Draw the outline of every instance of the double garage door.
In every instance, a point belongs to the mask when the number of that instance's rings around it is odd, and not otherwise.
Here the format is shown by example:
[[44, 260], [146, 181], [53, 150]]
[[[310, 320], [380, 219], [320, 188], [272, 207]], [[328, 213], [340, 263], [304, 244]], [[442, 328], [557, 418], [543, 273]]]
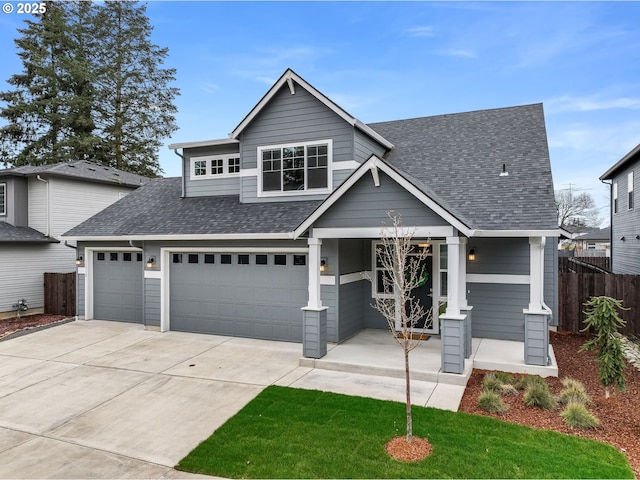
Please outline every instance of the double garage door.
[[245, 253], [171, 252], [170, 257], [170, 330], [298, 342], [302, 342], [302, 315], [301, 308], [307, 304], [308, 294], [308, 270], [306, 253]]

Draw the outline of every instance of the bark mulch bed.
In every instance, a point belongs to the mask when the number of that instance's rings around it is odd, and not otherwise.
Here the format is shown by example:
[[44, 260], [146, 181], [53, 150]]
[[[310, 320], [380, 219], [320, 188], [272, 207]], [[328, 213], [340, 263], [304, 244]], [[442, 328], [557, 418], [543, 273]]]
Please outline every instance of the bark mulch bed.
[[28, 315], [4, 319], [0, 320], [0, 340], [3, 339], [14, 336], [19, 333], [26, 333], [31, 330], [35, 330], [43, 328], [47, 326], [51, 326], [57, 323], [62, 323], [69, 320], [68, 316], [43, 314], [34, 314], [32, 315]]
[[537, 428], [553, 430], [609, 443], [626, 454], [637, 478], [640, 478], [640, 371], [628, 363], [625, 372], [627, 387], [626, 393], [612, 390], [611, 398], [605, 400], [604, 389], [598, 381], [598, 368], [594, 351], [579, 352], [580, 347], [591, 337], [580, 334], [564, 334], [551, 332], [550, 338], [558, 364], [560, 378], [546, 378], [551, 391], [556, 396], [562, 388], [561, 379], [568, 377], [576, 379], [583, 383], [594, 403], [587, 408], [600, 420], [599, 426], [592, 430], [581, 430], [570, 427], [564, 423], [560, 415], [561, 408], [551, 411], [525, 406], [521, 394], [514, 396], [504, 395], [503, 400], [510, 407], [505, 414], [490, 414], [479, 408], [477, 404], [478, 397], [482, 391], [482, 380], [486, 371], [474, 370], [467, 385], [459, 410], [470, 413], [495, 417], [510, 422]]

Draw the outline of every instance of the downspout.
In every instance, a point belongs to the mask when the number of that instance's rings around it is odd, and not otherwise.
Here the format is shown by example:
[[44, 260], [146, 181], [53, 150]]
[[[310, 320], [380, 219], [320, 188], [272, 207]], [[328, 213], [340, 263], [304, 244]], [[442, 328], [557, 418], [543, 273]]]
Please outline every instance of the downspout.
[[44, 179], [39, 175], [36, 176], [36, 179], [46, 184], [46, 201], [47, 205], [46, 210], [47, 222], [46, 237], [50, 237], [51, 232], [50, 207], [50, 192], [49, 181]]
[[186, 182], [184, 168], [185, 168], [184, 161], [184, 157], [182, 154], [178, 153], [178, 149], [174, 149], [174, 154], [180, 157], [182, 161], [181, 164], [182, 189], [182, 193], [180, 198], [184, 199], [185, 198], [186, 186]]
[[609, 259], [610, 257], [609, 271], [612, 272], [613, 262], [612, 263], [613, 255], [613, 198], [613, 194], [612, 190], [613, 180], [609, 183], [602, 179], [600, 181], [604, 184], [609, 185], [610, 195], [610, 209], [609, 213], [610, 235], [610, 244]]

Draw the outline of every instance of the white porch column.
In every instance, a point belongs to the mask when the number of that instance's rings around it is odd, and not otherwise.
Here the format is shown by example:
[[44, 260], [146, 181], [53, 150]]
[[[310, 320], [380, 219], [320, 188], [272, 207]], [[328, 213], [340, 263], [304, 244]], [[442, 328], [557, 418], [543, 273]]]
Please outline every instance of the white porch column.
[[463, 267], [466, 272], [466, 265], [461, 266], [461, 251], [461, 247], [465, 248], [461, 243], [461, 238], [457, 236], [446, 237], [447, 248], [448, 252], [447, 259], [448, 263], [447, 267], [449, 273], [447, 277], [447, 303], [446, 316], [455, 316], [460, 315], [461, 295], [461, 280], [458, 278]]
[[541, 237], [529, 237], [530, 251], [530, 300], [528, 310], [531, 313], [545, 313], [546, 311], [543, 305], [543, 299], [544, 279], [543, 275], [544, 261], [544, 251], [545, 239]]
[[312, 237], [308, 239], [309, 254], [308, 277], [308, 302], [307, 307], [310, 308], [317, 309], [322, 307], [321, 294], [320, 272], [321, 256], [321, 251], [322, 239]]

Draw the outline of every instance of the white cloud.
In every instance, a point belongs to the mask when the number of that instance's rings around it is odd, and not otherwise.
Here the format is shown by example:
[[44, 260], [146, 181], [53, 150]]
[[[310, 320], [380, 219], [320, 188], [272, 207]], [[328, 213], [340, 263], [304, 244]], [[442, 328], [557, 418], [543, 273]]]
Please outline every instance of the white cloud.
[[432, 37], [436, 36], [435, 30], [433, 26], [418, 26], [412, 27], [405, 30], [409, 35], [417, 37]]
[[435, 52], [441, 55], [458, 57], [465, 58], [477, 58], [477, 54], [474, 51], [466, 49], [446, 49]]
[[549, 114], [554, 114], [564, 112], [584, 112], [615, 109], [640, 109], [640, 98], [625, 97], [613, 98], [604, 98], [600, 95], [584, 96], [585, 97], [567, 96], [563, 96], [545, 101], [545, 111]]
[[213, 93], [219, 90], [220, 87], [218, 85], [208, 82], [206, 82], [201, 85], [201, 89], [206, 93]]

